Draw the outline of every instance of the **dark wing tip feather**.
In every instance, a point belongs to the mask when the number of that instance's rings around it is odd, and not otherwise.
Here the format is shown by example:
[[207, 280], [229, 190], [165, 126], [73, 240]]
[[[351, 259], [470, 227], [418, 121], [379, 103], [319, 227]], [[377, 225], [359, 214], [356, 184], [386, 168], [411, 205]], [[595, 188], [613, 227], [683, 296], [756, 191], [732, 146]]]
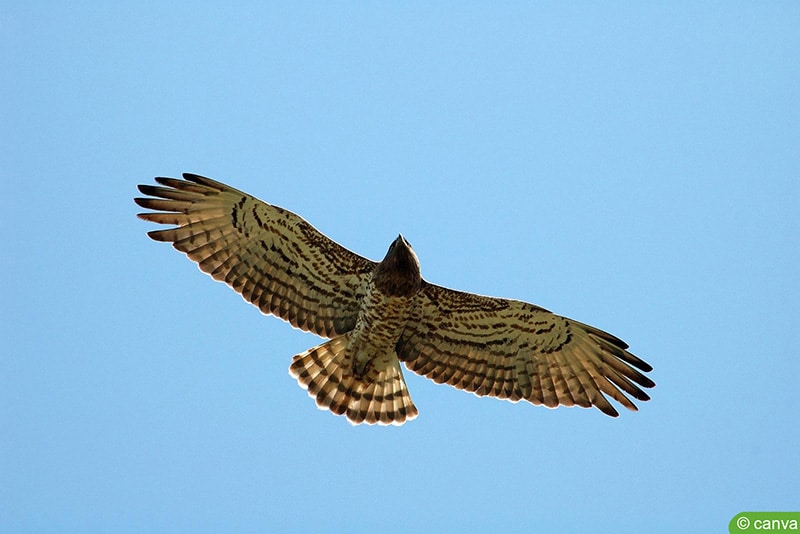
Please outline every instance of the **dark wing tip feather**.
[[621, 339], [605, 331], [595, 327], [581, 323], [588, 332], [621, 349], [625, 350], [629, 348], [629, 345]]
[[[161, 211], [152, 211], [154, 212], [139, 213], [136, 215], [139, 219], [150, 222], [161, 223], [160, 218], [163, 218], [165, 212]], [[153, 202], [159, 200], [152, 198], [140, 198], [134, 198], [134, 202], [141, 207], [147, 209], [159, 209], [152, 206]], [[152, 238], [151, 232], [147, 233]]]
[[150, 222], [151, 222], [151, 216], [155, 214], [153, 213], [138, 213], [136, 218]]
[[148, 237], [155, 241], [164, 242], [172, 242], [171, 234], [170, 236], [165, 235], [165, 230], [154, 230], [147, 232]]
[[[640, 386], [647, 388], [652, 388], [656, 385], [654, 381], [648, 377], [644, 376], [643, 376], [641, 380], [637, 382]], [[647, 399], [642, 399], [645, 400], [649, 400], [649, 396]]]
[[[650, 372], [654, 369], [652, 366], [643, 360], [626, 351], [624, 357], [620, 358], [627, 363], [637, 368], [643, 372]], [[652, 387], [656, 384], [652, 383], [651, 385], [647, 386], [643, 383], [640, 384], [646, 387]], [[645, 376], [644, 379], [649, 380]]]
[[204, 186], [213, 188], [221, 191], [227, 188], [238, 193], [242, 193], [237, 190], [233, 188], [215, 180], [197, 174], [189, 173], [183, 173], [182, 175], [185, 180]]
[[650, 372], [654, 369], [652, 366], [640, 358], [631, 353], [626, 350], [622, 350], [617, 353], [615, 351], [615, 355], [621, 360], [635, 368], [643, 372]]
[[181, 180], [175, 178], [167, 177], [155, 177], [154, 179], [158, 184], [166, 185], [171, 187], [175, 187], [176, 185], [181, 183]]
[[[628, 364], [644, 372], [650, 372], [654, 369], [651, 365], [628, 351], [629, 345], [617, 337], [602, 330], [582, 323], [578, 323], [591, 335], [611, 345], [614, 355]], [[646, 386], [643, 382], [642, 385], [646, 387], [652, 387], [656, 384]]]

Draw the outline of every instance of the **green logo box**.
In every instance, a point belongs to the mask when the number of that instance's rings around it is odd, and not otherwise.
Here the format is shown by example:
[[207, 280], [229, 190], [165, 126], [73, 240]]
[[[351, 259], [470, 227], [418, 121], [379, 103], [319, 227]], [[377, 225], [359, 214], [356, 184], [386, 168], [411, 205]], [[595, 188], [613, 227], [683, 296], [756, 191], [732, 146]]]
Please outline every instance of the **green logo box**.
[[728, 526], [730, 534], [748, 534], [768, 532], [791, 533], [795, 533], [800, 534], [800, 512], [741, 512], [732, 518]]

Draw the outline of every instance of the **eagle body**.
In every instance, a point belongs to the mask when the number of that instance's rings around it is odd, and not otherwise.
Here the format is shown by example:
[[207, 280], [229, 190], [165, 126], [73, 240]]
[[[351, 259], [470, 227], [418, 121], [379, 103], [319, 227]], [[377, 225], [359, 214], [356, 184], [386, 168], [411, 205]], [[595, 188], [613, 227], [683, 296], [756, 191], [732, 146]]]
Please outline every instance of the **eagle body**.
[[152, 211], [139, 214], [139, 218], [172, 227], [147, 233], [152, 239], [170, 243], [216, 280], [224, 282], [261, 310], [330, 340], [294, 356], [289, 371], [321, 408], [346, 417], [352, 423], [399, 425], [419, 415], [406, 387], [401, 366], [426, 377], [480, 395], [553, 407], [562, 406], [596, 407], [609, 416], [619, 415], [609, 399], [631, 410], [637, 409], [628, 396], [644, 402], [650, 398], [642, 389], [656, 385], [645, 374], [653, 367], [627, 351], [628, 345], [611, 334], [525, 302], [466, 293], [429, 283], [421, 277], [419, 259], [403, 236], [396, 237], [382, 262], [371, 261], [342, 247], [295, 214], [216, 181], [198, 175], [184, 174], [182, 179], [156, 177], [157, 186], [139, 185], [146, 198], [135, 198], [137, 204]]
[[376, 267], [362, 302], [355, 328], [352, 333], [348, 348], [354, 352], [353, 373], [358, 378], [362, 377], [378, 355], [385, 354], [396, 360], [395, 347], [412, 313], [416, 295], [422, 285], [419, 264], [415, 254], [403, 236], [398, 236], [389, 249], [383, 261]]
[[417, 416], [418, 412], [408, 393], [396, 351], [396, 347], [411, 315], [422, 280], [416, 255], [402, 236], [398, 236], [389, 249], [384, 260], [377, 265], [367, 285], [353, 330], [343, 336], [345, 342], [335, 339], [295, 356], [289, 372], [315, 398], [319, 407], [347, 417], [352, 424], [365, 423], [400, 424]]

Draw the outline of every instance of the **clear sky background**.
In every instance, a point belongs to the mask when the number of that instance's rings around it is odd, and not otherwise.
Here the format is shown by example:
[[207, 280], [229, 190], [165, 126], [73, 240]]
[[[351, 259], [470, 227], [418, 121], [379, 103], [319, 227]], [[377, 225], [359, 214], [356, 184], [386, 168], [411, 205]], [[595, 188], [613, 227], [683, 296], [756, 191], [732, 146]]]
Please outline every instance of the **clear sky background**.
[[[139, 5], [102, 2], [5, 2], [0, 12], [1, 255], [0, 345], [0, 530], [53, 532], [266, 531], [491, 531], [722, 532], [740, 510], [800, 510], [799, 328], [800, 308], [800, 4], [793, 2], [456, 3], [324, 2]], [[321, 341], [249, 306], [225, 285], [215, 283], [178, 252], [145, 236], [156, 226], [136, 219], [136, 185], [185, 171], [205, 174], [301, 214], [324, 233], [368, 258], [380, 259], [400, 231], [414, 244], [426, 280], [462, 290], [526, 300], [614, 333], [654, 367], [652, 400], [614, 420], [596, 410], [543, 408], [476, 397], [405, 372], [420, 417], [402, 427], [357, 427], [318, 409], [287, 372], [292, 356]]]

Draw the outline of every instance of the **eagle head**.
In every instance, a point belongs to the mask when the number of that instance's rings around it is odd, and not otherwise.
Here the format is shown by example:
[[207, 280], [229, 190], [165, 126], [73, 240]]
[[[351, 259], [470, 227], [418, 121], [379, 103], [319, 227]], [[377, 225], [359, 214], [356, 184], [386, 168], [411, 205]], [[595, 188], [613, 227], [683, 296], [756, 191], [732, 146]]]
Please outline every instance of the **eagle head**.
[[377, 266], [373, 275], [373, 279], [378, 289], [383, 293], [390, 296], [412, 296], [419, 290], [422, 281], [419, 260], [410, 245], [400, 234], [390, 246], [385, 257]]

